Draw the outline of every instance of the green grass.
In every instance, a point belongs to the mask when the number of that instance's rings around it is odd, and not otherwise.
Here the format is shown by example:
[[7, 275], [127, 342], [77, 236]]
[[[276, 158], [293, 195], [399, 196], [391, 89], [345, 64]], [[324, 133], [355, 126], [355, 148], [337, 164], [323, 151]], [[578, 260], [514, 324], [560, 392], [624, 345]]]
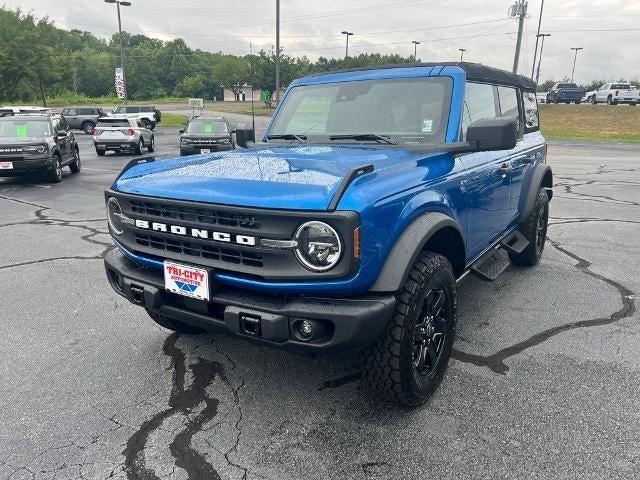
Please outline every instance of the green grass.
[[162, 113], [162, 117], [161, 121], [160, 126], [165, 127], [173, 127], [182, 126], [186, 125], [187, 121], [187, 117], [183, 115], [179, 115], [170, 113]]
[[[250, 115], [252, 111], [250, 102], [218, 102], [211, 104], [211, 103], [207, 105], [207, 110], [214, 112], [232, 113], [245, 114]], [[266, 107], [261, 101], [260, 103], [256, 102], [254, 105], [256, 116], [271, 116], [275, 109], [271, 107]]]
[[640, 107], [594, 105], [544, 105], [540, 105], [541, 131], [547, 139], [618, 141], [640, 143]]

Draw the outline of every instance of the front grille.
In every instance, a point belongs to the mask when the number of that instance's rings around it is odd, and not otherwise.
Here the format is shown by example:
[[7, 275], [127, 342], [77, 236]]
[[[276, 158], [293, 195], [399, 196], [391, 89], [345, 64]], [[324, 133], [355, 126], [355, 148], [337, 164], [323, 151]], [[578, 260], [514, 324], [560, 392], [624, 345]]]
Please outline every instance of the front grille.
[[260, 225], [253, 215], [246, 215], [230, 212], [225, 212], [214, 209], [201, 207], [190, 207], [149, 202], [131, 201], [130, 203], [132, 212], [167, 219], [175, 219], [212, 225], [218, 225], [232, 228], [237, 227], [249, 229], [259, 229]]
[[259, 268], [263, 267], [263, 256], [235, 249], [186, 241], [175, 239], [171, 239], [150, 235], [135, 233], [136, 244], [143, 247], [148, 247], [166, 252], [170, 252], [193, 257], [199, 257], [211, 260], [234, 264], [241, 264], [250, 267], [255, 267]]

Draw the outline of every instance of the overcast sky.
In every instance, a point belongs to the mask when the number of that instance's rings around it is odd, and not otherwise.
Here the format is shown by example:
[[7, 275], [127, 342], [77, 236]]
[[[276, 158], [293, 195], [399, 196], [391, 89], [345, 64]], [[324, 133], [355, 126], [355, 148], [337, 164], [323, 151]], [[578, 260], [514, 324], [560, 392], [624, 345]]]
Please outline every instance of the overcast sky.
[[[420, 41], [417, 57], [424, 61], [459, 60], [459, 48], [466, 48], [465, 59], [507, 69], [512, 69], [518, 23], [506, 15], [513, 0], [390, 0], [325, 0], [319, 1], [281, 0], [281, 42], [285, 52], [293, 56], [307, 55], [310, 59], [344, 56], [345, 43], [340, 31], [348, 30], [357, 34], [350, 39], [350, 53], [368, 52], [413, 54], [412, 40]], [[553, 34], [545, 42], [541, 80], [570, 76], [573, 59], [572, 47], [584, 47], [577, 57], [576, 82], [585, 82], [595, 79], [611, 80], [640, 78], [640, 0], [546, 0], [541, 32]], [[237, 54], [248, 53], [250, 41], [255, 49], [271, 49], [275, 42], [275, 0], [132, 0], [133, 6], [123, 8], [123, 29], [166, 40], [181, 37], [191, 46], [205, 50]], [[117, 28], [116, 8], [99, 0], [3, 0], [6, 7], [31, 11], [38, 16], [48, 15], [59, 27], [86, 30], [100, 36], [110, 36]], [[530, 0], [519, 73], [530, 75], [535, 45], [535, 37], [541, 0]]]

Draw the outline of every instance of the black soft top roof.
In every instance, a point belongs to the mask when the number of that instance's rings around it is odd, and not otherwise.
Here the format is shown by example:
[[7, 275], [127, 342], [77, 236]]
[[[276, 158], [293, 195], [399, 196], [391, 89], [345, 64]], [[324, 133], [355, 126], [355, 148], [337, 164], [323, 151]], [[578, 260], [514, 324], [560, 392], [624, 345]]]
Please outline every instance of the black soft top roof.
[[377, 65], [359, 68], [345, 70], [326, 72], [311, 76], [316, 76], [335, 73], [394, 68], [428, 67], [449, 66], [458, 66], [464, 70], [468, 80], [480, 82], [491, 83], [501, 85], [518, 87], [528, 90], [536, 91], [536, 84], [532, 79], [500, 69], [483, 65], [484, 64], [465, 62], [434, 62], [430, 63], [416, 63], [385, 65]]

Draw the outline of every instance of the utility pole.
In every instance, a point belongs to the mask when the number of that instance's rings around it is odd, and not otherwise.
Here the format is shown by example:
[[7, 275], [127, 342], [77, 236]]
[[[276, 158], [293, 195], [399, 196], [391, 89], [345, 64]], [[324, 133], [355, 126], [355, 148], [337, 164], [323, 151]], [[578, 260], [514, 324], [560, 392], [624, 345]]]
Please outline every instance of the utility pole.
[[349, 32], [345, 30], [346, 31], [342, 31], [341, 33], [346, 36], [346, 42], [345, 61], [348, 57], [349, 38], [349, 37], [355, 34], [353, 32]]
[[464, 61], [463, 60], [463, 58], [464, 52], [468, 51], [466, 49], [460, 48], [459, 51], [461, 52], [460, 57], [460, 62]]
[[571, 83], [575, 82], [574, 81], [575, 68], [576, 64], [577, 57], [578, 51], [579, 51], [583, 49], [583, 47], [572, 47], [571, 50], [575, 51], [573, 66], [571, 78]]
[[280, 0], [276, 0], [276, 50], [275, 54], [276, 70], [276, 80], [275, 78], [276, 86], [276, 105], [279, 101], [280, 97]]
[[542, 39], [539, 58], [538, 63], [536, 78], [535, 83], [536, 81], [536, 85], [538, 85], [539, 81], [541, 65], [543, 51], [545, 38], [551, 36], [551, 34], [538, 34], [536, 39], [542, 38]]
[[517, 73], [518, 69], [521, 45], [524, 25], [524, 21], [526, 17], [528, 4], [526, 0], [517, 0], [515, 4], [510, 8], [509, 13], [510, 17], [519, 17], [519, 25], [517, 41], [514, 59], [513, 69], [513, 73]]
[[421, 42], [415, 40], [411, 42], [414, 44], [414, 62], [417, 62], [417, 46], [421, 44]]
[[536, 37], [536, 41], [534, 57], [533, 63], [532, 70], [531, 78], [533, 78], [536, 65], [536, 61], [538, 50], [538, 44], [540, 36], [541, 24], [544, 5], [544, 0], [542, 0], [539, 19], [537, 32]]
[[123, 77], [124, 91], [124, 101], [127, 105], [128, 98], [128, 94], [126, 82], [126, 76], [124, 55], [123, 42], [121, 19], [120, 6], [131, 6], [131, 1], [115, 0], [103, 0], [107, 3], [115, 3], [117, 6], [117, 10], [119, 33], [120, 51], [121, 61], [121, 65]]

